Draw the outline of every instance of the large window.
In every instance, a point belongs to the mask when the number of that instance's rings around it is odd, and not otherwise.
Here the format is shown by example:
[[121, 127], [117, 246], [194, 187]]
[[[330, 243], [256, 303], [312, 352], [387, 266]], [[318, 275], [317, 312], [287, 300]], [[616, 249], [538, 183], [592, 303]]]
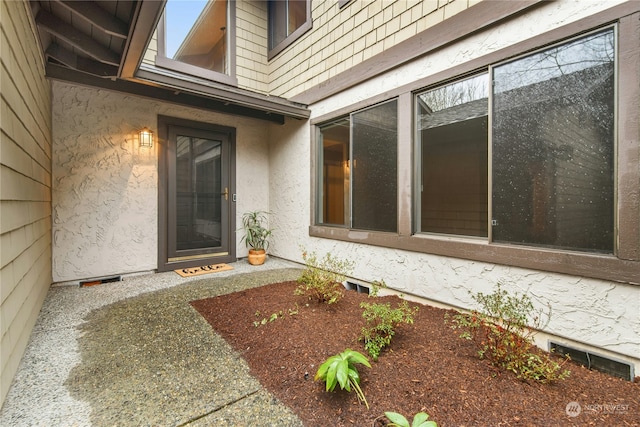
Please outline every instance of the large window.
[[[612, 253], [614, 243], [614, 29], [608, 29], [491, 68], [492, 86], [485, 74], [419, 93], [416, 97], [419, 176], [420, 191], [417, 195], [417, 231], [474, 236], [488, 236], [490, 211], [491, 241]], [[488, 156], [489, 136], [491, 141], [491, 188], [488, 184]], [[492, 91], [492, 110], [488, 109], [489, 86]], [[491, 135], [487, 129], [491, 120]], [[488, 201], [491, 190], [491, 209]]]
[[396, 232], [397, 228], [397, 146], [397, 102], [393, 100], [352, 114], [347, 118], [342, 118], [319, 126], [319, 167], [317, 214], [319, 223], [342, 226], [357, 229]]
[[418, 94], [416, 98], [418, 147], [420, 162], [419, 190], [416, 194], [417, 200], [417, 231], [426, 232], [487, 237], [488, 224], [487, 220], [488, 190], [487, 186], [488, 166], [487, 150], [488, 146], [488, 74], [481, 75], [437, 88]]
[[493, 68], [494, 89], [492, 126], [493, 160], [493, 240], [497, 241], [606, 252], [613, 252], [614, 240], [614, 31], [610, 29]]
[[[344, 75], [355, 103], [311, 119], [320, 130], [315, 134], [313, 220], [309, 230], [310, 236], [514, 267], [637, 284], [640, 253], [639, 149], [640, 43], [637, 36], [640, 26], [637, 7], [625, 3], [496, 50], [422, 77], [414, 82], [394, 86], [396, 71], [372, 78], [363, 85], [356, 84], [362, 77], [360, 68]], [[378, 157], [377, 174], [365, 190], [359, 185], [373, 177], [360, 175], [359, 143], [369, 139], [357, 126], [381, 119], [359, 114], [391, 98], [397, 105], [396, 151], [370, 150], [370, 155]], [[441, 31], [428, 29], [410, 43], [417, 52], [426, 40], [439, 39], [416, 59], [408, 60], [405, 72], [438, 63], [442, 44], [456, 43], [456, 35], [440, 41]], [[404, 45], [400, 50], [389, 49], [389, 55], [367, 64], [367, 70], [386, 69], [389, 57], [403, 58], [407, 51]], [[397, 163], [397, 178], [380, 176], [391, 169], [381, 163], [390, 159]], [[368, 83], [391, 84], [367, 98]], [[395, 215], [395, 221], [378, 219], [381, 210]], [[467, 28], [477, 28], [476, 16], [469, 14]], [[383, 138], [373, 125], [368, 133]], [[332, 94], [331, 83], [322, 88]], [[395, 189], [382, 186], [395, 181]]]
[[268, 3], [268, 43], [269, 59], [271, 59], [283, 50], [299, 37], [312, 27], [310, 0], [270, 0]]
[[235, 58], [233, 56], [234, 31], [232, 15], [233, 7], [228, 0], [194, 0], [190, 1], [168, 0], [165, 8], [165, 12], [159, 26], [158, 39], [158, 53], [156, 57], [156, 66], [172, 69], [184, 73], [212, 80], [235, 84], [234, 71]]

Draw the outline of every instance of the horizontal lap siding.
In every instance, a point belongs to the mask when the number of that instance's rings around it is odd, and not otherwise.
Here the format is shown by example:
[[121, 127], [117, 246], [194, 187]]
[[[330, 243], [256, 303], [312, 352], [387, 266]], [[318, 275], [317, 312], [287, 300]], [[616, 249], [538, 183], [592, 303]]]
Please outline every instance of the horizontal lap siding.
[[1, 374], [0, 405], [4, 400], [25, 348], [51, 281], [51, 103], [50, 84], [44, 77], [43, 64], [26, 3], [10, 1], [0, 3], [0, 30], [2, 34], [0, 69], [1, 74], [0, 171], [0, 317], [1, 347], [0, 362]]

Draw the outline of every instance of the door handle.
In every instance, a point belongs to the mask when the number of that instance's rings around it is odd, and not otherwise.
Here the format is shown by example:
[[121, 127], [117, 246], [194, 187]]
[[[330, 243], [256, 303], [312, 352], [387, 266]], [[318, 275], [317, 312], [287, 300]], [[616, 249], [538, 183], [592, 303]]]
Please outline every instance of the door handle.
[[224, 192], [222, 194], [224, 195], [225, 201], [228, 200], [229, 192], [228, 187], [225, 187]]

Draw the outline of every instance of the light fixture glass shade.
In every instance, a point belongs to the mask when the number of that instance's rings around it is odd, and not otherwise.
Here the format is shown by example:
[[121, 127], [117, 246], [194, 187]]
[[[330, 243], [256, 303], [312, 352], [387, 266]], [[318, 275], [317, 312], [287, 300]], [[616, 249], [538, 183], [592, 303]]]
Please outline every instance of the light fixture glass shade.
[[152, 147], [153, 143], [153, 132], [147, 128], [145, 126], [139, 133], [139, 142], [141, 147]]

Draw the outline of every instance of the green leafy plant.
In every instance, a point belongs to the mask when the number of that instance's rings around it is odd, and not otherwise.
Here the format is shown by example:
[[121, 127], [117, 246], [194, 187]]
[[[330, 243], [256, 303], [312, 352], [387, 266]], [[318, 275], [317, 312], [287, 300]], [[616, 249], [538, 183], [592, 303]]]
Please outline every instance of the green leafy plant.
[[370, 297], [377, 297], [381, 288], [387, 288], [387, 286], [384, 280], [379, 280], [381, 281], [376, 281], [372, 282], [372, 285], [370, 289], [369, 296]]
[[366, 325], [362, 328], [360, 338], [365, 344], [365, 348], [374, 361], [377, 360], [382, 349], [390, 344], [392, 338], [395, 334], [395, 327], [401, 323], [413, 324], [414, 316], [418, 312], [418, 307], [410, 308], [405, 300], [393, 310], [390, 303], [381, 304], [361, 302], [360, 307], [364, 309], [362, 316], [366, 321]]
[[[262, 319], [258, 321], [254, 321], [253, 324], [256, 327], [258, 327], [274, 321], [285, 316], [284, 311], [280, 309], [280, 311], [272, 313], [269, 317], [262, 317]], [[291, 316], [299, 314], [299, 308], [296, 302], [295, 309], [288, 309], [288, 315]], [[260, 311], [256, 311], [255, 316], [259, 318], [261, 315]]]
[[325, 381], [326, 387], [326, 391], [333, 391], [338, 383], [341, 389], [347, 390], [348, 393], [353, 388], [359, 400], [365, 404], [368, 410], [369, 405], [359, 385], [360, 381], [359, 373], [355, 365], [362, 364], [370, 368], [371, 366], [365, 355], [351, 349], [347, 349], [341, 353], [330, 357], [324, 362], [320, 366], [313, 380], [321, 380]]
[[437, 427], [437, 423], [434, 421], [428, 421], [429, 415], [424, 412], [420, 412], [415, 415], [411, 424], [409, 422], [404, 416], [398, 413], [392, 412], [385, 412], [385, 416], [392, 422], [388, 424], [388, 426], [401, 427]]
[[332, 256], [330, 253], [326, 253], [322, 260], [318, 260], [317, 255], [313, 252], [309, 253], [303, 251], [302, 256], [306, 266], [302, 273], [301, 277], [296, 281], [300, 284], [295, 291], [295, 295], [306, 295], [320, 302], [331, 304], [338, 302], [344, 294], [344, 288], [342, 284], [348, 274], [352, 271], [353, 263], [347, 260], [341, 260]]
[[[567, 378], [571, 372], [563, 369], [564, 362], [559, 363], [552, 359], [549, 354], [536, 350], [533, 341], [534, 330], [543, 328], [550, 319], [550, 312], [545, 316], [542, 310], [536, 311], [530, 298], [524, 294], [510, 295], [499, 282], [491, 294], [477, 293], [471, 297], [483, 308], [479, 311], [473, 311], [469, 314], [457, 314], [452, 317], [453, 328], [462, 330], [460, 337], [474, 342], [479, 358], [487, 358], [492, 364], [513, 372], [522, 380], [534, 380], [544, 384]], [[546, 322], [542, 321], [546, 316]]]
[[246, 247], [256, 250], [267, 250], [270, 244], [270, 240], [273, 230], [266, 228], [265, 224], [268, 222], [268, 213], [263, 211], [251, 211], [243, 214], [242, 221], [242, 229], [245, 233], [241, 240], [245, 242]]

